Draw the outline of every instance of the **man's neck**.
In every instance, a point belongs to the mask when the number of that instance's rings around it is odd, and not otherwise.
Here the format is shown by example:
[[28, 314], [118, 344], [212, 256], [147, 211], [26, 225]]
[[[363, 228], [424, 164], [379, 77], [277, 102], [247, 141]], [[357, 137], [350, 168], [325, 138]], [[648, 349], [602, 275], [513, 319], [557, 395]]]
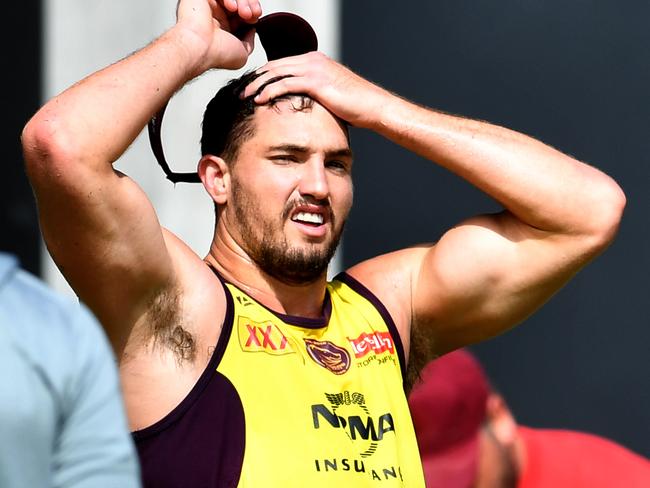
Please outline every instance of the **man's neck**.
[[231, 283], [267, 307], [279, 313], [309, 318], [316, 318], [321, 317], [327, 282], [326, 272], [314, 282], [297, 284], [287, 284], [263, 271], [230, 236], [218, 232], [213, 239], [209, 253], [204, 260], [218, 272], [227, 281]]

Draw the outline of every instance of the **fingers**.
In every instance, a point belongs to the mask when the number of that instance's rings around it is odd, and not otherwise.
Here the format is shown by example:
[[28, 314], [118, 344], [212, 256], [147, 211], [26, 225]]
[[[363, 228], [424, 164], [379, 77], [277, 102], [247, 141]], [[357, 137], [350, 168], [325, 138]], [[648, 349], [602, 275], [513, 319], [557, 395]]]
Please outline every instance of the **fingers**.
[[306, 94], [338, 117], [355, 126], [364, 126], [368, 121], [368, 114], [382, 104], [386, 92], [377, 86], [355, 74], [344, 66], [336, 62], [320, 52], [312, 52], [301, 55], [272, 61], [257, 70], [259, 76], [243, 89], [242, 97], [253, 97], [256, 104], [265, 104], [273, 99], [290, 94]]
[[223, 0], [223, 5], [228, 11], [233, 12], [237, 11], [237, 1], [235, 0]]
[[255, 23], [262, 14], [262, 9], [259, 0], [221, 0], [223, 7], [232, 14], [236, 14], [239, 18], [248, 23]]
[[262, 90], [254, 100], [264, 104], [261, 100], [267, 101], [267, 89], [280, 81], [275, 81], [265, 88], [264, 85], [277, 78], [290, 77], [299, 78], [303, 78], [307, 77], [310, 68], [309, 61], [310, 56], [307, 54], [272, 61], [256, 70], [260, 75], [244, 89], [240, 96], [244, 98], [255, 95], [258, 91]]
[[240, 23], [256, 23], [261, 12], [261, 7], [258, 0], [178, 0], [176, 12], [178, 20], [189, 19], [195, 23], [194, 19], [209, 21], [209, 15], [218, 22], [219, 27], [231, 31]]
[[258, 104], [263, 105], [276, 98], [290, 93], [293, 94], [302, 93], [313, 96], [312, 90], [313, 85], [309, 78], [292, 76], [288, 74], [288, 76], [272, 82], [263, 87], [263, 89], [255, 96], [254, 101]]
[[250, 0], [250, 5], [255, 21], [262, 15], [262, 8], [260, 2], [257, 0]]

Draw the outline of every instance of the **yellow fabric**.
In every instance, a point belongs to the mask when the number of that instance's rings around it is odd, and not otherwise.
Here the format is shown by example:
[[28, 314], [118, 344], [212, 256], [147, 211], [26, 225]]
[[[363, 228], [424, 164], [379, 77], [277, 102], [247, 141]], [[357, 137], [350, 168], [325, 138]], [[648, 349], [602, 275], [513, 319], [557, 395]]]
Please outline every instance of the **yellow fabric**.
[[251, 488], [268, 487], [425, 487], [415, 436], [403, 388], [398, 355], [384, 319], [372, 304], [345, 284], [335, 281], [327, 285], [333, 308], [329, 322], [323, 328], [310, 328], [288, 324], [235, 287], [227, 283], [234, 300], [233, 326], [224, 355], [217, 369], [232, 382], [239, 394], [244, 408], [246, 428], [246, 448], [239, 487]]

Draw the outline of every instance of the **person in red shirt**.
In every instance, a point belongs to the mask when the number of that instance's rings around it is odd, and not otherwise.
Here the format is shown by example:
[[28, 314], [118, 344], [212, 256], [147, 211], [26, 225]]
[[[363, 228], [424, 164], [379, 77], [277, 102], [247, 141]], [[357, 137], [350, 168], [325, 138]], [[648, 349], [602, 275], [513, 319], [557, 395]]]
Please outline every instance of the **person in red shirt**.
[[476, 359], [468, 351], [460, 350], [446, 355], [427, 364], [409, 396], [409, 402], [424, 468], [427, 488], [613, 488], [650, 488], [650, 461], [611, 441], [595, 435], [568, 430], [536, 429], [518, 425], [504, 399], [490, 387], [486, 374]]

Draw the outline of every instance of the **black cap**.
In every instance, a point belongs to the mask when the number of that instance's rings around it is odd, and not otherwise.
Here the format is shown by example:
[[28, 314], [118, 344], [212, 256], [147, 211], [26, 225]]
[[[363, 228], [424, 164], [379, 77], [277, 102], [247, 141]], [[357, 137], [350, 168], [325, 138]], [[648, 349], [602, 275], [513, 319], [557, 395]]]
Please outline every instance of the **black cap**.
[[263, 48], [269, 61], [286, 57], [294, 56], [317, 50], [318, 46], [316, 34], [308, 22], [302, 18], [294, 14], [283, 12], [279, 12], [262, 17], [254, 26]]
[[[298, 15], [286, 12], [278, 12], [261, 17], [256, 24], [243, 24], [234, 34], [241, 39], [251, 29], [255, 29], [266, 55], [268, 61], [298, 55], [317, 50], [318, 46], [317, 36], [309, 23]], [[149, 141], [154, 154], [159, 164], [165, 173], [167, 178], [174, 183], [181, 182], [201, 182], [197, 172], [189, 173], [178, 173], [172, 172], [165, 159], [161, 138], [162, 122], [165, 110], [169, 102], [168, 100], [157, 113], [150, 120], [148, 126]]]

